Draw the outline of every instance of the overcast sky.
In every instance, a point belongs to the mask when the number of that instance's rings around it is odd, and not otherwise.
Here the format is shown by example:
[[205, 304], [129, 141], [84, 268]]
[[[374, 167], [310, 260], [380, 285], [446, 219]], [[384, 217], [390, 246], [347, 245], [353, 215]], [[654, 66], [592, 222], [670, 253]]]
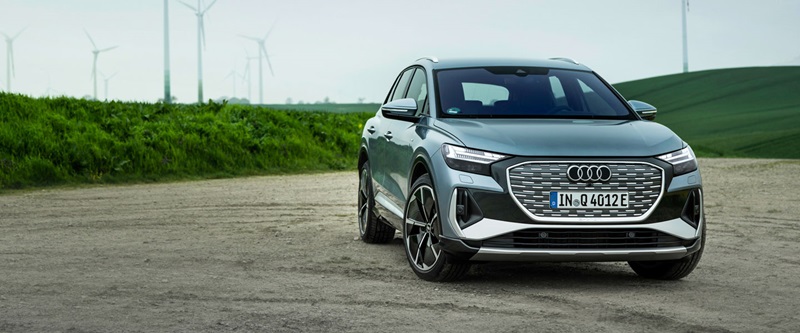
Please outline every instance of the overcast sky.
[[[284, 103], [289, 97], [294, 101], [315, 102], [328, 97], [335, 102], [381, 102], [398, 72], [420, 56], [457, 57], [489, 56], [543, 58], [557, 56], [571, 57], [589, 66], [613, 83], [675, 73], [682, 71], [681, 28], [681, 0], [531, 0], [527, 1], [407, 0], [401, 1], [357, 0], [219, 0], [209, 9], [205, 24], [207, 45], [204, 54], [204, 99], [234, 95], [234, 80], [225, 77], [233, 70], [243, 73], [247, 54], [258, 56], [256, 44], [237, 35], [263, 36], [274, 26], [266, 45], [275, 75], [271, 76], [264, 62], [265, 103]], [[108, 99], [154, 101], [163, 97], [163, 0], [0, 0], [0, 31], [12, 36], [25, 29], [13, 43], [17, 75], [12, 80], [12, 91], [38, 97], [46, 93], [79, 97], [92, 94], [92, 46], [82, 29], [88, 30], [99, 48], [120, 46], [99, 56], [98, 70], [109, 77]], [[690, 0], [688, 17], [690, 70], [755, 66], [800, 65], [800, 0]], [[172, 90], [180, 103], [197, 101], [197, 16], [176, 0], [169, 0]], [[236, 96], [258, 101], [257, 61], [251, 61], [252, 89], [249, 95], [246, 80], [236, 79]], [[0, 89], [7, 90], [5, 45], [0, 44]], [[104, 99], [103, 75], [98, 77], [98, 98]], [[196, 6], [198, 0], [185, 0]]]

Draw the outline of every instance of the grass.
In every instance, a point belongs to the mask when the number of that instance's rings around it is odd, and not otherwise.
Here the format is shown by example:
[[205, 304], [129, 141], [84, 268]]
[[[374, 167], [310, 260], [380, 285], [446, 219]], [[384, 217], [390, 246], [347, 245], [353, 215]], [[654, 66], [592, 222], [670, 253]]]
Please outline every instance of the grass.
[[226, 177], [232, 176], [355, 169], [358, 146], [363, 123], [375, 113], [334, 113], [284, 110], [238, 105], [217, 104], [195, 105], [175, 105], [87, 101], [71, 98], [36, 98], [0, 93], [0, 189], [63, 184], [137, 182], [173, 179]]
[[658, 115], [656, 121], [669, 127], [691, 145], [699, 156], [718, 157], [788, 158], [795, 159], [800, 158], [800, 91], [800, 67], [760, 67], [713, 70], [665, 76], [616, 84], [615, 88], [628, 99], [642, 100], [658, 107]]

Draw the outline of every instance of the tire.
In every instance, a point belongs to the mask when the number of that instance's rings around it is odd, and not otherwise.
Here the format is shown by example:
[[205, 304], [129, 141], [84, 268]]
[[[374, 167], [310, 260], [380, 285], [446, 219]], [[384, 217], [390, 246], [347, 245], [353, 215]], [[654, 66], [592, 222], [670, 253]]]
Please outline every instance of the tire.
[[367, 243], [380, 244], [388, 243], [394, 238], [395, 232], [394, 228], [378, 220], [374, 212], [375, 205], [374, 200], [369, 162], [365, 162], [361, 167], [359, 171], [358, 204], [358, 218], [359, 232], [361, 240]]
[[438, 214], [438, 203], [430, 177], [426, 174], [417, 179], [412, 186], [412, 190], [406, 205], [403, 231], [404, 247], [409, 264], [414, 272], [420, 278], [428, 281], [441, 282], [452, 281], [462, 278], [468, 271], [471, 264], [462, 262], [455, 262], [439, 247], [440, 227], [440, 220]]
[[695, 269], [701, 258], [705, 247], [706, 229], [704, 216], [703, 223], [703, 227], [701, 239], [701, 246], [698, 251], [686, 257], [676, 260], [654, 261], [628, 261], [629, 265], [637, 275], [645, 278], [663, 280], [678, 280], [683, 278], [690, 274]]

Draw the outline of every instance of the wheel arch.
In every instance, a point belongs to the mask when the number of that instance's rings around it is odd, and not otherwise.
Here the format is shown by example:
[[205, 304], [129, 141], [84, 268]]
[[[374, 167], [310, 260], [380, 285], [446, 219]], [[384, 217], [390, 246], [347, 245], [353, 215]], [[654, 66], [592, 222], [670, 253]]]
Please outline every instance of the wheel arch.
[[414, 160], [409, 179], [409, 192], [410, 194], [412, 184], [419, 178], [427, 173], [430, 177], [433, 183], [433, 176], [431, 173], [431, 169], [429, 166], [430, 164], [425, 156], [421, 154], [417, 154]]
[[362, 145], [360, 149], [359, 150], [359, 154], [358, 158], [357, 169], [361, 170], [360, 169], [364, 164], [369, 159], [366, 145]]

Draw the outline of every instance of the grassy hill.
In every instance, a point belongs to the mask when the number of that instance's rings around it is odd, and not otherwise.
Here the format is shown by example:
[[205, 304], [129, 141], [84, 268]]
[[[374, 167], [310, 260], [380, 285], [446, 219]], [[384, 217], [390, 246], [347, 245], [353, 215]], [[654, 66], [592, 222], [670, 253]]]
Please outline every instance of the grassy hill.
[[658, 107], [657, 122], [668, 126], [692, 146], [699, 156], [782, 158], [800, 158], [800, 66], [794, 67], [773, 67], [722, 69], [672, 75], [615, 84], [615, 88], [626, 98], [645, 101]]

